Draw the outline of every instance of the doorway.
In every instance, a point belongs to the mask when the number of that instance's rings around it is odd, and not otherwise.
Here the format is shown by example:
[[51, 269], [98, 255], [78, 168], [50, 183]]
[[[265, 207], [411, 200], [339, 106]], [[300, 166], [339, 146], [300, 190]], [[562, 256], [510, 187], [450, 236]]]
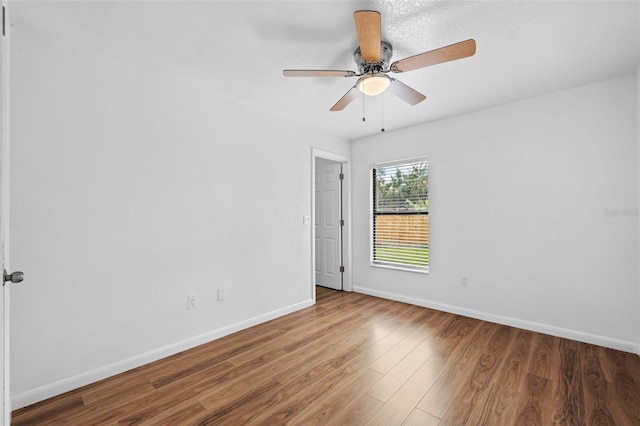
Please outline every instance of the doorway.
[[342, 215], [343, 211], [342, 204], [342, 188], [343, 176], [341, 163], [321, 158], [316, 158], [315, 179], [315, 209], [314, 214], [316, 263], [315, 268], [315, 284], [337, 290], [343, 290], [343, 275], [344, 271], [343, 258], [343, 235], [342, 228], [344, 221]]
[[313, 178], [312, 215], [313, 266], [312, 275], [314, 301], [316, 285], [333, 289], [351, 291], [350, 267], [349, 198], [349, 165], [348, 158], [314, 149], [312, 161]]
[[[7, 0], [2, 0], [1, 5], [2, 17], [0, 39], [0, 271], [4, 271], [9, 261], [9, 205], [9, 192], [8, 172], [9, 160], [8, 156], [9, 150], [9, 133], [8, 129], [9, 117], [9, 46], [8, 31], [9, 27], [8, 4]], [[0, 425], [11, 425], [11, 410], [9, 372], [9, 336], [10, 331], [9, 324], [10, 286], [5, 284], [3, 275], [3, 284], [0, 292], [0, 383], [2, 387], [0, 401]]]

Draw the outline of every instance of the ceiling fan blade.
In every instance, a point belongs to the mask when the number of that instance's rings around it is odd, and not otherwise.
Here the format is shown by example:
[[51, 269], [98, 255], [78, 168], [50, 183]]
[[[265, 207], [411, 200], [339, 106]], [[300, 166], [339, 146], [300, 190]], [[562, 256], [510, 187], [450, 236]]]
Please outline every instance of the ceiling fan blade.
[[282, 72], [285, 77], [348, 77], [353, 76], [356, 74], [354, 71], [340, 70], [295, 70], [287, 69]]
[[391, 64], [390, 68], [392, 72], [402, 72], [409, 71], [467, 57], [475, 55], [476, 49], [476, 45], [475, 40], [471, 39], [454, 44], [410, 57], [397, 61]]
[[341, 111], [359, 95], [359, 91], [355, 85], [329, 110], [331, 111]]
[[363, 10], [354, 12], [354, 19], [362, 57], [367, 62], [379, 62], [381, 59], [381, 16], [378, 11]]
[[425, 100], [427, 97], [414, 89], [395, 79], [391, 78], [391, 83], [388, 89], [390, 91], [401, 99], [410, 104], [415, 105]]

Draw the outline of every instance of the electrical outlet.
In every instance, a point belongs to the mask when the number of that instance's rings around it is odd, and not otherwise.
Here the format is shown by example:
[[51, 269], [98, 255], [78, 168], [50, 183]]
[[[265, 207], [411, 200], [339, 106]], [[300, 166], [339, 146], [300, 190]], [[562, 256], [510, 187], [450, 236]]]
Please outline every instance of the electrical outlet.
[[217, 292], [217, 300], [220, 301], [224, 301], [226, 297], [226, 294], [225, 289], [218, 289]]
[[193, 309], [197, 307], [197, 295], [190, 295], [188, 296], [187, 305], [188, 309]]
[[469, 286], [469, 277], [465, 276], [462, 277], [461, 286]]

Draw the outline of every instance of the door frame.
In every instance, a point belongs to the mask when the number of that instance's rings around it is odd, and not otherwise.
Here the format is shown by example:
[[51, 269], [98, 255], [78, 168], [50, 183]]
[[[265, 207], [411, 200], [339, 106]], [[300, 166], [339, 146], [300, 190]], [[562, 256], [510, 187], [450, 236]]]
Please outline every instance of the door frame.
[[[316, 274], [315, 278], [316, 290], [318, 285], [329, 288], [342, 291], [344, 286], [344, 271], [340, 270], [344, 263], [344, 227], [341, 223], [344, 219], [343, 215], [344, 211], [342, 194], [343, 190], [344, 176], [342, 163], [317, 157], [315, 161], [315, 186], [315, 210], [316, 216], [314, 224], [315, 232], [315, 243]], [[333, 209], [328, 210], [327, 189], [331, 194]], [[329, 242], [326, 238], [333, 238], [332, 251], [327, 251]], [[327, 268], [332, 265], [331, 269]], [[320, 194], [316, 191], [320, 190]]]
[[314, 305], [316, 301], [315, 281], [316, 261], [315, 238], [316, 209], [315, 194], [315, 183], [316, 159], [319, 158], [336, 162], [341, 163], [344, 176], [342, 184], [342, 198], [343, 218], [345, 222], [342, 232], [342, 251], [343, 265], [345, 268], [343, 275], [343, 291], [352, 291], [352, 249], [351, 226], [352, 217], [351, 214], [352, 209], [351, 202], [351, 159], [347, 156], [342, 155], [312, 147], [311, 154], [311, 186], [310, 188], [311, 200], [311, 295]]
[[[1, 0], [1, 5], [0, 42], [1, 46], [0, 73], [1, 96], [0, 103], [0, 215], [0, 271], [9, 269], [9, 137], [9, 33], [9, 9], [7, 0]], [[0, 362], [2, 371], [0, 375], [1, 399], [0, 426], [10, 425], [11, 421], [10, 366], [9, 358], [10, 332], [10, 285], [3, 285], [0, 291], [0, 333], [2, 341], [0, 343]]]

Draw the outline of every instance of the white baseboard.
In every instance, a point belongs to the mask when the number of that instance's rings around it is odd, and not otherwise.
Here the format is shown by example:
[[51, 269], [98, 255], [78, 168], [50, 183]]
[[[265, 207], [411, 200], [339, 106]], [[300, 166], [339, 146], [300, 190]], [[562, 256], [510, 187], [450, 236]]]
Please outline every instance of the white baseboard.
[[309, 300], [292, 305], [227, 326], [160, 348], [92, 370], [14, 395], [11, 396], [12, 409], [18, 409], [81, 387], [141, 366], [212, 341], [231, 334], [313, 305], [313, 300]]
[[414, 305], [487, 321], [564, 338], [633, 353], [640, 355], [640, 344], [637, 342], [625, 341], [588, 333], [520, 319], [492, 314], [474, 310], [436, 302], [368, 288], [354, 285], [352, 291], [382, 298], [403, 302]]

